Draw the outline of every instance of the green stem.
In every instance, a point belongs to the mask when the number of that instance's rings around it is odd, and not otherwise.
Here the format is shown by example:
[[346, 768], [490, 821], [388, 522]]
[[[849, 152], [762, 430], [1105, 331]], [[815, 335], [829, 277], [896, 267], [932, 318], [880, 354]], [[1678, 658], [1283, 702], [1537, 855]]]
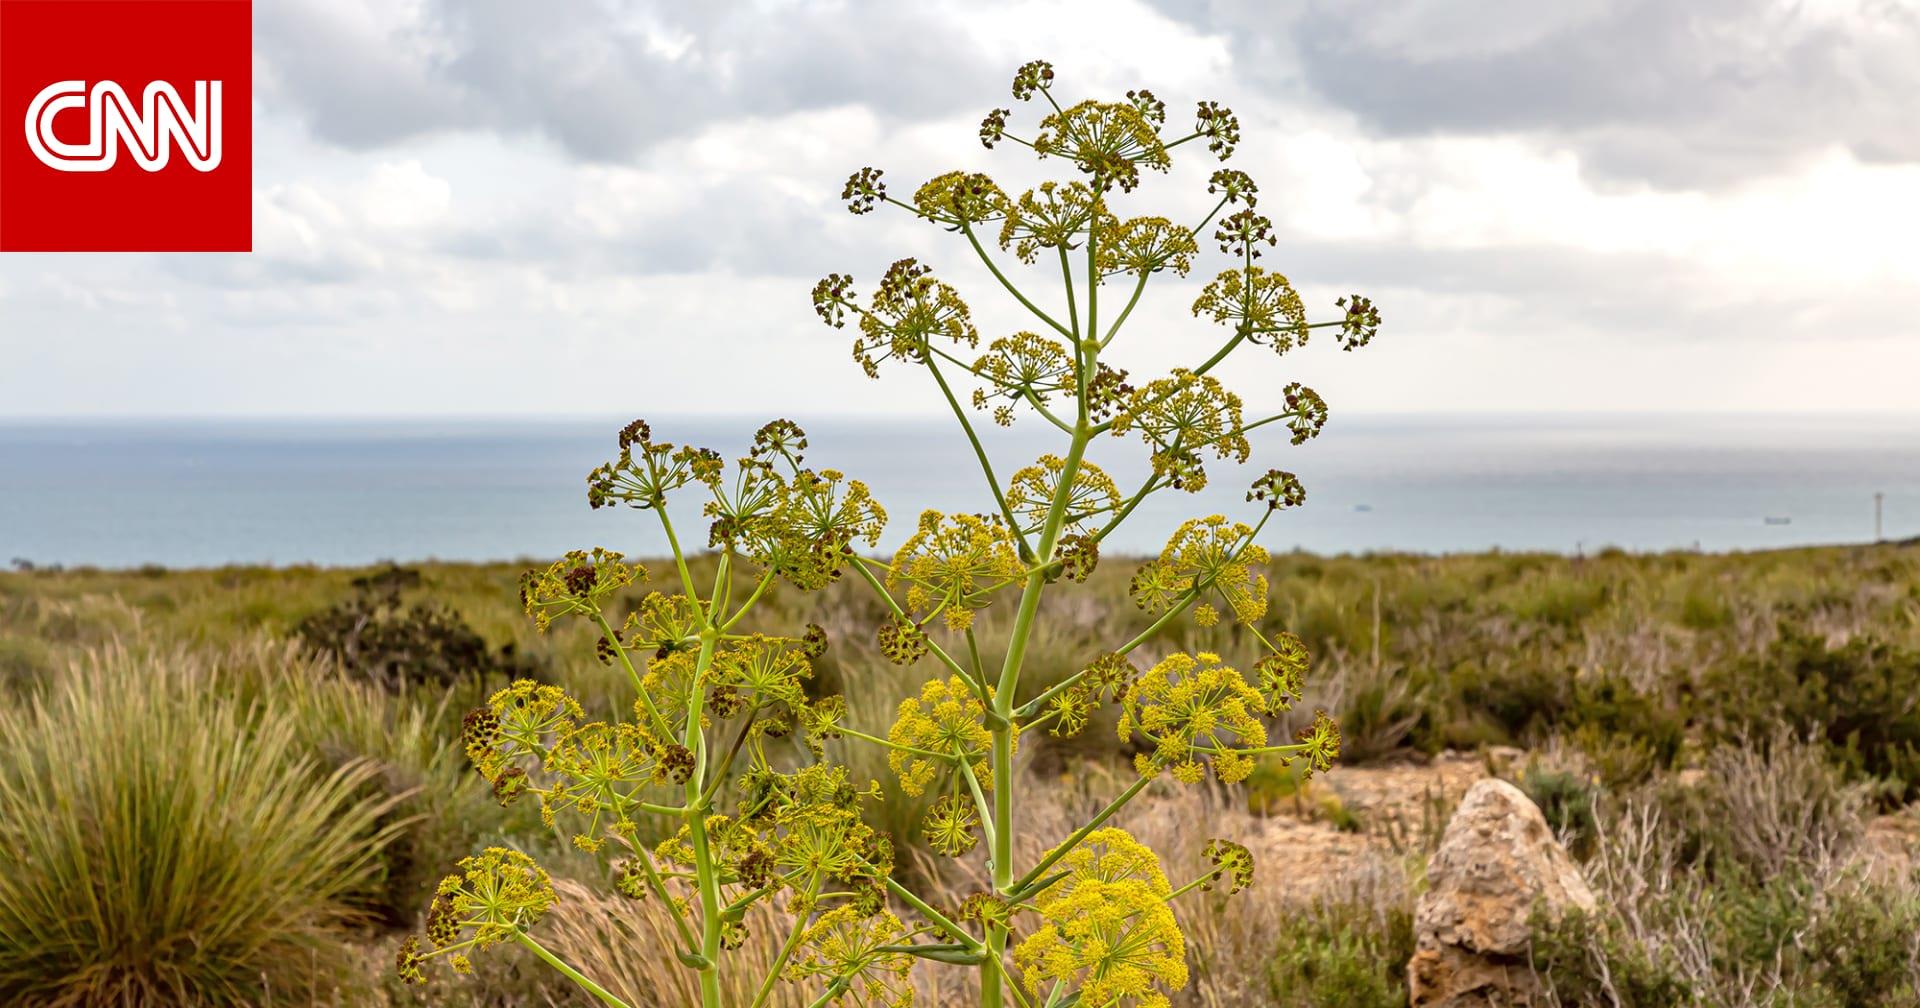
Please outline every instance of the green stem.
[[611, 645], [628, 675], [640, 701], [653, 723], [653, 728], [662, 739], [672, 738], [671, 726], [655, 707], [643, 686], [639, 675], [618, 635], [600, 610], [596, 608], [593, 613], [594, 619]]
[[1065, 841], [1056, 847], [1015, 884], [1013, 891], [1024, 897], [1022, 890], [1039, 878], [1054, 864], [1071, 851], [1090, 834], [1102, 825], [1151, 783], [1152, 778], [1142, 777], [1137, 780], [1090, 820], [1078, 829]]
[[614, 1008], [633, 1008], [629, 1004], [600, 986], [549, 951], [522, 931], [515, 930], [514, 934], [518, 941], [531, 950], [541, 959], [576, 983], [603, 1003]]
[[890, 893], [907, 903], [928, 920], [940, 928], [948, 937], [970, 949], [977, 950], [981, 947], [980, 943], [972, 938], [964, 929], [889, 876], [883, 882]]
[[984, 796], [982, 789], [969, 761], [957, 753], [957, 760], [982, 820], [982, 825], [987, 837], [989, 850], [994, 847], [997, 834], [993, 813]]
[[[893, 614], [903, 620], [908, 619], [907, 615], [883, 585], [868, 568], [866, 564], [878, 562], [854, 555], [854, 567], [870, 585], [876, 594], [888, 607]], [[972, 681], [972, 676], [937, 643], [929, 636], [926, 640], [929, 651], [950, 670], [964, 681]]]
[[1245, 329], [1237, 330], [1235, 335], [1219, 348], [1210, 358], [1194, 369], [1193, 374], [1198, 375], [1204, 375], [1224, 359], [1249, 335], [1249, 331]]
[[1205, 874], [1186, 884], [1174, 890], [1166, 897], [1166, 901], [1170, 902], [1187, 893], [1201, 887], [1214, 877], [1210, 874]]
[[723, 632], [731, 630], [747, 613], [771, 584], [775, 576], [772, 571], [767, 571], [760, 579], [753, 590], [721, 628]]
[[1071, 328], [1077, 337], [1080, 330], [1077, 309], [1077, 301], [1071, 268], [1065, 244], [1060, 244], [1056, 248], [1064, 280], [1069, 309], [1069, 322]]
[[956, 965], [979, 965], [985, 962], [984, 951], [957, 944], [948, 943], [944, 944], [899, 944], [879, 946], [873, 950], [874, 954], [903, 953], [933, 961]]
[[873, 735], [840, 725], [837, 729], [841, 734], [856, 738], [888, 748], [935, 760], [950, 761], [954, 759], [952, 755], [893, 742], [888, 739]]
[[1012, 994], [1019, 1008], [1033, 1008], [1031, 1000], [1023, 993], [1010, 975], [1006, 973], [1005, 963], [997, 960], [991, 963], [992, 971], [1002, 976], [1005, 989]]
[[851, 985], [850, 976], [837, 978], [820, 996], [810, 1003], [809, 1008], [825, 1008], [828, 1004], [848, 990]]
[[646, 875], [649, 887], [670, 911], [672, 920], [686, 948], [689, 952], [698, 946], [698, 941], [680, 908], [680, 904], [671, 898], [659, 873], [653, 864], [650, 854], [641, 846], [635, 845], [634, 852]]
[[1029, 547], [1015, 520], [998, 482], [990, 461], [969, 419], [934, 360], [929, 355], [927, 365], [963, 430], [974, 452], [998, 507], [1012, 532], [1018, 540], [1022, 554], [1029, 552]]
[[1032, 303], [1029, 299], [1010, 283], [979, 242], [969, 226], [961, 228], [966, 237], [978, 256], [998, 282], [1021, 304], [1033, 314], [1069, 340], [1078, 342], [1078, 334], [1063, 326], [1044, 311]]
[[706, 770], [704, 738], [700, 730], [701, 691], [698, 687], [711, 667], [718, 632], [710, 628], [703, 632], [689, 705], [685, 744], [695, 751], [696, 767], [685, 786], [686, 804], [695, 811], [688, 819], [690, 838], [694, 853], [702, 920], [700, 955], [705, 963], [698, 968], [702, 1008], [723, 1008], [716, 963], [719, 955], [722, 923], [718, 871], [712, 856], [704, 816], [699, 811]]
[[714, 796], [727, 780], [727, 776], [757, 717], [757, 707], [747, 713], [730, 747], [717, 769], [709, 775], [710, 781], [701, 793], [698, 804], [692, 806], [687, 810], [696, 816], [704, 816]]
[[708, 594], [710, 614], [713, 621], [717, 623], [730, 604], [732, 587], [731, 564], [733, 553], [730, 547], [722, 553], [717, 563], [712, 587]]
[[1111, 343], [1140, 299], [1149, 275], [1143, 270], [1129, 300], [1115, 320], [1100, 343], [1102, 350]]
[[[768, 971], [751, 1004], [751, 1008], [762, 1008], [780, 980], [782, 969], [791, 956], [805, 930], [808, 917], [804, 914], [797, 914], [788, 935]], [[807, 889], [807, 903], [811, 903], [820, 886], [820, 880], [817, 874], [810, 877]]]
[[1036, 393], [1030, 388], [1021, 388], [1021, 394], [1023, 399], [1040, 415], [1055, 427], [1063, 432], [1071, 434], [1073, 430], [1073, 426], [1060, 418], [1045, 406]]
[[986, 675], [977, 640], [973, 627], [969, 625], [964, 633], [969, 651], [970, 664], [975, 680], [976, 693], [984, 708], [991, 709], [992, 699], [986, 688]]
[[1211, 211], [1191, 231], [1196, 240], [1207, 225], [1228, 203], [1228, 198], [1223, 196]]
[[[995, 892], [1006, 894], [1013, 885], [1012, 851], [1015, 828], [1013, 801], [1016, 784], [1013, 771], [1013, 702], [1046, 579], [1045, 566], [1051, 562], [1076, 477], [1091, 433], [1086, 392], [1099, 353], [1096, 341], [1075, 341], [1077, 412], [1071, 440], [1038, 545], [1035, 566], [1029, 571], [1018, 607], [992, 709], [1001, 722], [992, 727], [991, 767], [995, 783], [992, 871]], [[1090, 231], [1087, 244], [1088, 266], [1087, 332], [1098, 331], [1096, 239]], [[983, 971], [981, 978], [981, 1008], [1002, 1008], [1004, 979], [1001, 969]], [[997, 962], [1004, 960], [1010, 931], [1003, 922], [988, 927], [987, 942], [990, 955]], [[1100, 189], [1100, 179], [1096, 176], [1093, 187]]]
[[653, 509], [657, 515], [670, 546], [684, 593], [702, 614], [704, 619], [710, 615], [696, 590], [682, 550], [666, 511], [664, 501], [657, 501]]

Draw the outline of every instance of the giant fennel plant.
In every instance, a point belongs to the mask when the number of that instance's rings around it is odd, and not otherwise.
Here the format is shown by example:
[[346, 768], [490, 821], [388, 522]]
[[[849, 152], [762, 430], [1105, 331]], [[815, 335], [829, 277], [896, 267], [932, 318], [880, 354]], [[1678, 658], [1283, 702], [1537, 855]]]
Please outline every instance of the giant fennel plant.
[[[1016, 704], [1043, 595], [1090, 575], [1104, 540], [1152, 494], [1203, 488], [1214, 463], [1245, 463], [1255, 433], [1274, 424], [1295, 445], [1319, 433], [1328, 409], [1310, 388], [1286, 385], [1282, 412], [1251, 419], [1215, 372], [1249, 344], [1285, 354], [1325, 327], [1347, 351], [1372, 339], [1380, 319], [1368, 298], [1340, 298], [1330, 320], [1313, 322], [1288, 279], [1255, 263], [1275, 238], [1248, 175], [1228, 168], [1211, 173], [1212, 210], [1190, 226], [1156, 215], [1121, 217], [1117, 205], [1184, 146], [1226, 161], [1241, 139], [1235, 115], [1203, 101], [1186, 130], [1169, 129], [1166, 105], [1146, 90], [1063, 106], [1045, 61], [1019, 68], [1011, 93], [1043, 114], [1027, 137], [1013, 132], [1008, 108], [990, 111], [978, 133], [986, 148], [1012, 144], [1078, 172], [1012, 196], [984, 174], [949, 171], [899, 200], [872, 167], [854, 173], [842, 195], [855, 215], [893, 207], [952, 232], [1033, 320], [1033, 329], [993, 339], [983, 347], [962, 295], [916, 259], [895, 261], [866, 299], [837, 272], [814, 287], [812, 305], [827, 325], [855, 330], [853, 356], [871, 377], [883, 368], [925, 372], [971, 443], [992, 500], [987, 514], [925, 513], [889, 561], [873, 557], [887, 517], [861, 481], [803, 464], [806, 435], [788, 420], [769, 422], [731, 467], [713, 450], [669, 444], [638, 420], [619, 433], [617, 457], [588, 476], [590, 504], [651, 511], [670, 543], [677, 592], [650, 594], [623, 620], [612, 612], [617, 595], [646, 573], [613, 551], [577, 552], [523, 579], [524, 606], [537, 624], [584, 619], [599, 633], [598, 654], [631, 681], [633, 706], [595, 721], [560, 687], [517, 681], [466, 718], [465, 749], [504, 802], [536, 798], [549, 825], [617, 861], [613, 884], [628, 897], [661, 900], [706, 1008], [721, 1006], [720, 966], [751, 924], [775, 921], [785, 932], [751, 1008], [784, 983], [812, 985], [816, 1004], [909, 1005], [915, 959], [977, 969], [982, 1006], [1162, 1006], [1187, 980], [1185, 941], [1172, 903], [1193, 889], [1244, 888], [1254, 871], [1247, 848], [1227, 838], [1207, 844], [1208, 863], [1170, 868], [1110, 819], [1155, 780], [1238, 782], [1262, 754], [1324, 770], [1338, 753], [1339, 730], [1323, 712], [1291, 741], [1273, 741], [1267, 726], [1301, 696], [1308, 655], [1298, 638], [1260, 630], [1269, 599], [1258, 536], [1273, 512], [1302, 503], [1302, 485], [1284, 470], [1262, 474], [1246, 493], [1252, 524], [1216, 515], [1184, 522], [1129, 586], [1146, 625], [1050, 688]], [[401, 948], [399, 972], [416, 983], [435, 959], [467, 972], [471, 954], [498, 944], [523, 944], [609, 1006], [625, 1003], [541, 945], [537, 923], [557, 898], [546, 872], [524, 853], [497, 847], [466, 859], [438, 887], [423, 930]], [[809, 592], [848, 576], [869, 586], [887, 614], [875, 637], [887, 660], [931, 671], [884, 735], [847, 724], [844, 700], [809, 693], [810, 668], [829, 643], [820, 627], [759, 626], [755, 606], [777, 579]], [[1079, 733], [1099, 705], [1117, 705], [1119, 739], [1133, 750], [1137, 779], [1032, 864], [1014, 861], [1021, 813], [1014, 754], [1025, 732]], [[992, 885], [957, 906], [936, 906], [895, 878], [895, 852], [860, 812], [880, 787], [827, 760], [825, 741], [840, 737], [881, 746], [904, 794], [934, 796], [922, 830], [930, 849], [954, 857], [985, 844]], [[1228, 261], [1192, 304], [1192, 313], [1224, 329], [1213, 352], [1160, 378], [1133, 381], [1107, 354], [1155, 274], [1187, 275], [1201, 257], [1204, 233]], [[1236, 620], [1264, 649], [1245, 670], [1208, 653], [1173, 653], [1142, 669], [1131, 654], [1175, 620]], [[977, 415], [1007, 425], [1024, 410], [1058, 431], [1063, 447], [1001, 480], [977, 436]], [[698, 585], [666, 502], [680, 491], [702, 494], [714, 577]], [[1086, 455], [1101, 436], [1138, 437], [1151, 457], [1150, 474], [1129, 494]], [[1048, 309], [1014, 283], [1001, 256], [1059, 274], [1065, 311]], [[998, 669], [983, 664], [974, 616], [995, 603], [1015, 610]]]

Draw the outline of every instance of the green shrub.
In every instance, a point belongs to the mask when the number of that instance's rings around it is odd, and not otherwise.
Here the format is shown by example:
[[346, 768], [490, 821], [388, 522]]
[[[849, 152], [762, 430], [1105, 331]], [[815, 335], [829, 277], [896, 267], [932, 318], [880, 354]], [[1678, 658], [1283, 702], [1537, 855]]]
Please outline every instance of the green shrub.
[[1342, 731], [1342, 754], [1349, 763], [1364, 763], [1406, 751], [1413, 746], [1417, 729], [1429, 718], [1428, 691], [1423, 682], [1410, 675], [1404, 668], [1376, 666], [1350, 660], [1339, 671], [1339, 698], [1335, 712]]
[[1656, 771], [1673, 766], [1686, 740], [1686, 718], [1658, 697], [1638, 690], [1622, 676], [1600, 674], [1577, 677], [1572, 683], [1570, 703], [1560, 717], [1560, 726], [1571, 729], [1570, 740], [1591, 758], [1602, 783], [1611, 788], [1643, 783]]
[[1839, 900], [1815, 924], [1811, 938], [1822, 984], [1832, 994], [1837, 1004], [1848, 1006], [1884, 1006], [1888, 1008], [1911, 1008], [1920, 1004], [1920, 897], [1916, 895], [1914, 881], [1881, 893], [1852, 894]]
[[1576, 627], [1602, 608], [1610, 598], [1609, 586], [1604, 581], [1583, 577], [1564, 578], [1550, 575], [1534, 579], [1522, 586], [1525, 590], [1516, 595], [1513, 604], [1513, 612], [1526, 622], [1564, 628]]
[[1764, 653], [1711, 669], [1702, 682], [1709, 731], [1727, 740], [1763, 734], [1782, 724], [1800, 737], [1824, 739], [1848, 774], [1891, 782], [1887, 797], [1906, 802], [1920, 797], [1920, 653], [1870, 636], [1860, 636], [1834, 648], [1818, 635], [1783, 624], [1778, 644]]
[[335, 658], [347, 672], [391, 689], [418, 684], [448, 685], [467, 677], [493, 675], [514, 676], [531, 674], [532, 666], [516, 654], [512, 644], [496, 650], [452, 610], [428, 601], [404, 602], [403, 594], [423, 583], [419, 570], [391, 566], [354, 579], [352, 595], [300, 621], [294, 635], [315, 652]]
[[[1471, 660], [1454, 667], [1447, 677], [1453, 697], [1445, 705], [1450, 717], [1466, 725], [1490, 721], [1498, 736], [1475, 738], [1490, 743], [1520, 743], [1545, 728], [1561, 722], [1571, 702], [1572, 669], [1547, 668], [1529, 662], [1509, 659], [1493, 661]], [[1458, 723], [1447, 730], [1456, 738], [1464, 736], [1467, 730]]]
[[1720, 630], [1730, 625], [1733, 619], [1732, 610], [1720, 597], [1689, 590], [1681, 599], [1679, 621], [1686, 628], [1704, 632]]
[[10, 857], [0, 890], [0, 1002], [62, 1005], [257, 1004], [268, 990], [306, 989], [319, 976], [347, 966], [340, 931], [364, 917], [348, 896], [368, 886], [387, 834], [375, 826], [384, 804], [354, 797], [374, 771], [356, 763], [326, 774], [301, 755], [293, 722], [278, 711], [223, 699], [194, 660], [177, 655], [138, 659], [115, 649], [78, 663], [40, 695], [0, 710], [0, 744], [9, 755], [0, 776], [0, 846]]
[[1279, 1008], [1403, 1008], [1408, 1002], [1404, 968], [1413, 951], [1412, 915], [1400, 910], [1381, 920], [1361, 909], [1334, 905], [1280, 922], [1277, 952], [1268, 969], [1270, 1004]]
[[1604, 914], [1586, 914], [1573, 910], [1555, 920], [1535, 915], [1530, 953], [1532, 966], [1545, 982], [1554, 1004], [1570, 1006], [1608, 1006], [1612, 1008], [1663, 1008], [1700, 1003], [1692, 985], [1667, 950], [1648, 947], [1625, 936]]
[[1537, 761], [1530, 761], [1517, 784], [1540, 809], [1556, 835], [1573, 837], [1576, 854], [1593, 837], [1595, 828], [1595, 804], [1599, 790], [1594, 782], [1572, 770], [1544, 766]]

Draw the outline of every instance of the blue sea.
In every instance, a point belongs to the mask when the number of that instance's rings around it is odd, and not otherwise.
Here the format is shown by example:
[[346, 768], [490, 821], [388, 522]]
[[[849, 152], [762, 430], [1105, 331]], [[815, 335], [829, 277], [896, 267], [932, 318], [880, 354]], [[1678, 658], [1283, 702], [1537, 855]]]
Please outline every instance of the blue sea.
[[[1155, 551], [1183, 517], [1206, 513], [1254, 514], [1243, 498], [1247, 481], [1270, 466], [1296, 471], [1308, 488], [1307, 505], [1276, 517], [1264, 539], [1271, 548], [1321, 552], [1533, 550], [1573, 553], [1603, 548], [1741, 550], [1872, 540], [1876, 494], [1882, 494], [1886, 538], [1920, 536], [1920, 416], [1370, 416], [1339, 414], [1321, 437], [1298, 448], [1269, 436], [1241, 472], [1217, 463], [1207, 490], [1154, 496], [1109, 542], [1109, 552]], [[535, 558], [593, 545], [656, 556], [665, 545], [650, 514], [587, 508], [583, 476], [612, 455], [621, 417], [608, 419], [0, 421], [0, 561], [116, 567]], [[970, 452], [949, 421], [862, 418], [812, 422], [807, 462], [865, 479], [892, 515], [886, 546], [905, 538], [922, 508], [979, 512], [992, 509]], [[651, 417], [656, 437], [741, 453], [759, 421], [710, 417]], [[1016, 430], [989, 430], [986, 443], [1003, 477], [1058, 445], [1053, 431], [1028, 418]], [[1140, 443], [1107, 437], [1090, 456], [1127, 488], [1146, 472]], [[695, 501], [677, 519], [705, 541]]]

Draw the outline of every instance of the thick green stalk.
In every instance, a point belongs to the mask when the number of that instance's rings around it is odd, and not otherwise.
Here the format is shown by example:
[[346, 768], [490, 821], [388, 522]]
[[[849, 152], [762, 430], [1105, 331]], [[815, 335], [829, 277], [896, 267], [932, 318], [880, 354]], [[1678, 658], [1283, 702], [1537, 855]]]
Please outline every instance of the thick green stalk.
[[[706, 756], [704, 742], [700, 729], [699, 692], [696, 688], [690, 703], [684, 744], [696, 753], [695, 771], [685, 784], [686, 803], [690, 810], [688, 821], [695, 862], [702, 916], [701, 955], [705, 961], [699, 969], [702, 1008], [723, 1008], [717, 968], [720, 947], [722, 915], [717, 868], [713, 860], [705, 824], [706, 810], [700, 806], [703, 791]], [[711, 668], [718, 632], [710, 627], [701, 633], [701, 648], [697, 658], [695, 683], [702, 681]]]
[[[1063, 526], [1067, 505], [1092, 432], [1086, 396], [1099, 348], [1097, 341], [1076, 339], [1077, 412], [1072, 437], [1046, 521], [1041, 530], [1033, 564], [1023, 588], [993, 704], [997, 722], [992, 728], [991, 764], [994, 792], [992, 871], [995, 891], [1005, 895], [1013, 885], [1012, 851], [1015, 832], [1014, 822], [1013, 723], [1014, 702], [1026, 650], [1046, 583], [1045, 566], [1051, 562]], [[1086, 332], [1097, 332], [1098, 317], [1096, 239], [1089, 233], [1088, 249]], [[984, 1008], [1003, 1008], [1004, 968], [983, 969], [981, 976], [981, 1003]], [[1003, 963], [1009, 937], [1006, 924], [994, 924], [987, 932], [989, 953], [995, 963]]]

